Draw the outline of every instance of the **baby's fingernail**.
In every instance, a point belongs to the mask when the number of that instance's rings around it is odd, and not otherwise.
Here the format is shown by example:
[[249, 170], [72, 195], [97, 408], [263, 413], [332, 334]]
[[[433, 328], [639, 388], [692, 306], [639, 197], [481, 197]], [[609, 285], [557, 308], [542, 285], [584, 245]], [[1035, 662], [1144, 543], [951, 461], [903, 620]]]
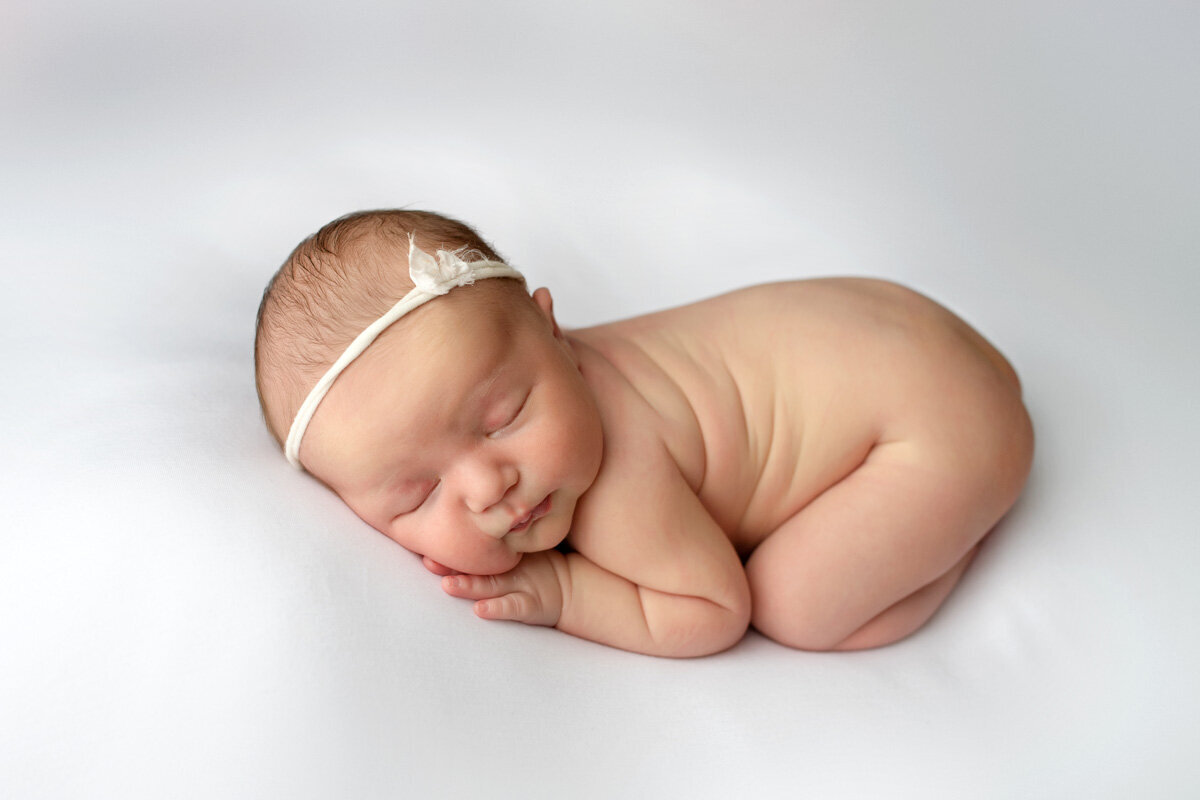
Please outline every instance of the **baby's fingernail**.
[[460, 582], [457, 576], [445, 576], [443, 579], [443, 586], [447, 589], [456, 589], [460, 587]]

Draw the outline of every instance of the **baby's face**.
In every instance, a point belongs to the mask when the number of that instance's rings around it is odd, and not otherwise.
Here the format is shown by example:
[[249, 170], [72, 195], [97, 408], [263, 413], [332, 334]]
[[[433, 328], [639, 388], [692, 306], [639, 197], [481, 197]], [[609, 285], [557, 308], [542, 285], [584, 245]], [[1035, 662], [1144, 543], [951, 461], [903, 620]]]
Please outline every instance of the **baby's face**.
[[535, 308], [472, 302], [467, 292], [504, 290], [489, 279], [434, 300], [388, 330], [338, 378], [311, 421], [299, 455], [306, 468], [336, 491], [361, 518], [405, 547], [453, 569], [474, 574], [497, 574], [515, 567], [523, 553], [552, 549], [569, 534], [576, 503], [597, 476], [602, 454], [602, 430], [595, 401], [576, 364], [570, 345], [553, 323], [549, 294], [539, 289]]

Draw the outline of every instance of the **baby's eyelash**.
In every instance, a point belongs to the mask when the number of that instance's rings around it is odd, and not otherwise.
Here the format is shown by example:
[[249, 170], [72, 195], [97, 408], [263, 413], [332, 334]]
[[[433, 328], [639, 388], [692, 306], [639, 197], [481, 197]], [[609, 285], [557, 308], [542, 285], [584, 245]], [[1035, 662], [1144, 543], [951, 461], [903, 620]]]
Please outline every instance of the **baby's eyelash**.
[[397, 516], [402, 516], [413, 513], [423, 507], [427, 501], [431, 498], [436, 490], [440, 485], [440, 480], [438, 480], [422, 498], [418, 501], [416, 505], [398, 513]]
[[502, 432], [510, 426], [519, 418], [527, 403], [529, 398], [528, 392], [515, 411], [507, 421], [499, 427], [487, 434], [489, 437]]

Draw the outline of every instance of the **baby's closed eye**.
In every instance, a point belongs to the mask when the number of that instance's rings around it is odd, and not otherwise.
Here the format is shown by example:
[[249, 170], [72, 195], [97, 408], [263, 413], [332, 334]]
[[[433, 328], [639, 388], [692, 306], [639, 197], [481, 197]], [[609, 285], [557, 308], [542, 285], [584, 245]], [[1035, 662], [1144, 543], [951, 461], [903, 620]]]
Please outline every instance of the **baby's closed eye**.
[[485, 425], [486, 435], [490, 438], [494, 438], [507, 432], [520, 418], [528, 403], [530, 392], [519, 396], [517, 401], [500, 406], [501, 411], [493, 416], [493, 421]]
[[400, 499], [396, 516], [401, 516], [412, 513], [419, 509], [430, 500], [440, 485], [441, 480], [431, 481], [425, 486], [410, 493], [406, 492]]

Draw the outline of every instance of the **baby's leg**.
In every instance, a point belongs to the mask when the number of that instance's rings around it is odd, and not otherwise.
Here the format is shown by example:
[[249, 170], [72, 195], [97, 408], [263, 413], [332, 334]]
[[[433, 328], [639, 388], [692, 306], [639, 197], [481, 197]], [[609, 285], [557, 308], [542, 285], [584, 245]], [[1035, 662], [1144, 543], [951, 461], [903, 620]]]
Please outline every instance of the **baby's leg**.
[[786, 645], [811, 650], [860, 649], [888, 644], [913, 632], [933, 614], [966, 568], [980, 540], [1014, 501], [1028, 471], [1030, 449], [1019, 441], [1012, 447], [964, 459], [951, 449], [898, 441], [876, 446], [861, 466], [817, 497], [776, 530], [754, 551], [746, 565], [753, 601], [752, 622], [760, 632]]
[[976, 545], [956, 564], [945, 574], [883, 611], [834, 647], [833, 650], [843, 651], [873, 648], [899, 640], [920, 628], [936, 611], [949, 594], [975, 556], [979, 546]]

